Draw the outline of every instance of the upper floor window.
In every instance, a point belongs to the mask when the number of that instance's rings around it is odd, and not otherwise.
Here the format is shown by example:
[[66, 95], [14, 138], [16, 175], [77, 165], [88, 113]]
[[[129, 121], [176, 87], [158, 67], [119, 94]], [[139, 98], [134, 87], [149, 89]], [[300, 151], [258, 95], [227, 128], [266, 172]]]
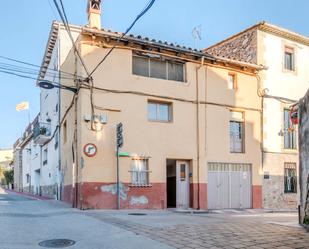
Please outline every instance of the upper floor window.
[[237, 90], [237, 75], [234, 73], [229, 73], [228, 76], [228, 89], [235, 90]]
[[293, 71], [295, 70], [295, 53], [294, 49], [289, 47], [285, 47], [284, 56], [284, 67], [286, 70]]
[[297, 175], [296, 164], [294, 163], [285, 163], [284, 166], [284, 192], [287, 193], [297, 193]]
[[230, 111], [230, 152], [233, 153], [244, 153], [244, 122], [243, 113], [241, 112]]
[[137, 56], [133, 56], [133, 74], [148, 77], [161, 79], [177, 81], [184, 82], [185, 80], [185, 74], [184, 72], [185, 68], [183, 63], [173, 61], [165, 60], [154, 58], [143, 57]]
[[26, 183], [30, 183], [30, 174], [26, 174]]
[[284, 149], [296, 149], [297, 147], [297, 134], [296, 130], [292, 127], [292, 123], [290, 117], [290, 109], [284, 109]]
[[149, 101], [148, 104], [148, 120], [151, 121], [170, 122], [172, 121], [172, 107], [171, 103], [157, 102], [153, 101]]
[[46, 165], [48, 162], [48, 149], [46, 149], [48, 148], [44, 149], [43, 154], [43, 165]]

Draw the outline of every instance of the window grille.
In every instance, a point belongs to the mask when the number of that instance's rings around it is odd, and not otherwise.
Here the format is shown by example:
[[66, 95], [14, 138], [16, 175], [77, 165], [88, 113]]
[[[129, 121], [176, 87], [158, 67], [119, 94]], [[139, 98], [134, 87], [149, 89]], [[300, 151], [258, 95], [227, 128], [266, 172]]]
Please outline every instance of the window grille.
[[284, 192], [287, 193], [297, 193], [297, 173], [296, 164], [294, 163], [285, 163], [284, 166]]
[[148, 159], [134, 159], [132, 160], [131, 173], [131, 185], [134, 186], [149, 186], [149, 173], [150, 173], [148, 165]]

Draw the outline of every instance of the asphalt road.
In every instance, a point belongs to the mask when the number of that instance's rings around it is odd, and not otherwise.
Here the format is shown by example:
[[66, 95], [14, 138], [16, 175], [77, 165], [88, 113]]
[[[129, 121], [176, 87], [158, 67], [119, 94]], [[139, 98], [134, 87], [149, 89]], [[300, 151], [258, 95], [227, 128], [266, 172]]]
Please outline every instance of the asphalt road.
[[40, 200], [5, 191], [0, 189], [0, 249], [33, 249], [42, 248], [39, 243], [46, 240], [61, 239], [75, 240], [76, 244], [66, 248], [109, 249], [145, 249], [192, 248], [274, 248], [286, 249], [290, 248], [309, 249], [309, 234], [297, 224], [297, 213], [269, 213], [262, 210], [246, 210], [240, 211], [236, 210], [218, 211], [213, 213], [187, 214], [168, 211], [152, 211], [130, 210], [112, 211], [94, 210], [82, 211], [74, 209], [60, 202], [49, 200]]
[[142, 248], [159, 249], [167, 249], [172, 248], [167, 245], [150, 239], [146, 237], [137, 235], [133, 232], [122, 229], [118, 227], [101, 221], [95, 218], [87, 216], [81, 211], [74, 209], [55, 201], [38, 200], [12, 193], [6, 193], [0, 189], [0, 249], [31, 249], [44, 248], [38, 245], [41, 241], [56, 239], [69, 239], [75, 241], [75, 245], [68, 247], [74, 249], [121, 249], [125, 248], [134, 249]]

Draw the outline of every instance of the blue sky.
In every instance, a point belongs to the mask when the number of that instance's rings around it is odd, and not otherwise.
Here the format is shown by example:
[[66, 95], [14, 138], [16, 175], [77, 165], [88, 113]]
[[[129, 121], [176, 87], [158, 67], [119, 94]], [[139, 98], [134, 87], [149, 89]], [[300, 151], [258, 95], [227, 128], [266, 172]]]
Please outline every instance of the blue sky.
[[[198, 48], [206, 47], [248, 27], [263, 20], [303, 34], [309, 36], [309, 20], [308, 15], [309, 1], [303, 0], [286, 1], [278, 0], [261, 0], [257, 1], [249, 0], [217, 0], [213, 1], [205, 0], [157, 0], [154, 6], [133, 29], [132, 33], [179, 44], [194, 47], [194, 42], [191, 32], [195, 26], [202, 25], [202, 40], [198, 43]], [[52, 0], [20, 0], [16, 1], [0, 1], [0, 55], [10, 57], [40, 65], [45, 48], [52, 20], [59, 19], [56, 15], [56, 11], [52, 4]], [[15, 105], [21, 101], [28, 100], [30, 104], [32, 118], [39, 112], [39, 91], [33, 80], [24, 79], [6, 75], [0, 73], [0, 148], [10, 147], [22, 133], [28, 121], [27, 112], [16, 113]], [[117, 31], [124, 31], [137, 14], [144, 8], [148, 0], [103, 0], [103, 10], [102, 23], [105, 28]], [[82, 25], [86, 24], [86, 0], [63, 0], [70, 23]]]

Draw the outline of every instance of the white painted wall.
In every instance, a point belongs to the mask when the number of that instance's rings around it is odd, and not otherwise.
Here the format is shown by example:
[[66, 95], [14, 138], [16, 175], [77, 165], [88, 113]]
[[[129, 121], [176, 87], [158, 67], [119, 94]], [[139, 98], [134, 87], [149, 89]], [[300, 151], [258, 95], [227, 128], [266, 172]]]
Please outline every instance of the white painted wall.
[[[258, 63], [267, 66], [269, 69], [263, 72], [263, 87], [269, 89], [268, 94], [292, 99], [299, 100], [305, 93], [309, 87], [309, 47], [274, 35], [259, 31], [259, 47], [258, 52], [263, 54], [259, 55], [260, 60]], [[285, 105], [277, 100], [271, 99], [265, 99], [264, 114], [264, 150], [274, 152], [283, 152], [283, 137], [278, 135], [281, 129], [283, 130], [283, 110], [284, 106], [288, 107], [290, 105]], [[295, 59], [296, 73], [284, 71], [283, 69], [284, 61], [284, 45], [287, 45], [295, 47], [296, 56]]]
[[[47, 144], [41, 148], [43, 156], [43, 152], [47, 147], [48, 153], [47, 164], [43, 166], [43, 160], [41, 163], [40, 180], [41, 186], [48, 186], [57, 184], [59, 188], [62, 180], [61, 172], [59, 166], [59, 157], [60, 141], [57, 148], [55, 145], [58, 139], [59, 142], [59, 130], [56, 132], [59, 122], [60, 109], [59, 96], [61, 90], [57, 88], [49, 90], [41, 89], [40, 98], [40, 122], [47, 123], [47, 119], [51, 119], [50, 123], [51, 127], [51, 134], [53, 135], [56, 130], [54, 138]], [[58, 72], [52, 71], [54, 70], [58, 70], [64, 62], [67, 56], [72, 48], [72, 43], [64, 27], [60, 27], [58, 37], [55, 45], [53, 51], [50, 63], [48, 68], [53, 70], [49, 70], [44, 79], [58, 84], [60, 81]], [[72, 35], [75, 41], [79, 35], [79, 30], [72, 29]], [[72, 84], [74, 83], [72, 80]]]

